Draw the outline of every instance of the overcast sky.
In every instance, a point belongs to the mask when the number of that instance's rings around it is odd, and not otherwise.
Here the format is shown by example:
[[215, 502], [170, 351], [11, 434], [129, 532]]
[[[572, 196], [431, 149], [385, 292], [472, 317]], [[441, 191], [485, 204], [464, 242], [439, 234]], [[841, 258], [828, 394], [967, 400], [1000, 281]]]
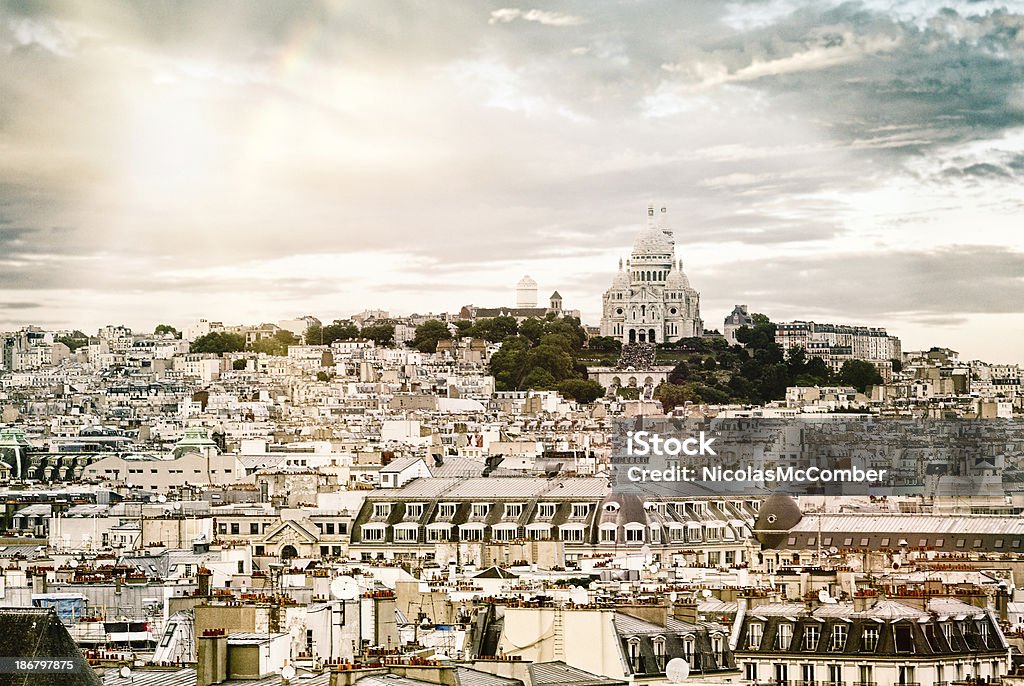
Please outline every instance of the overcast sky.
[[527, 272], [540, 283], [542, 300], [554, 288], [591, 323], [599, 322], [600, 297], [643, 222], [648, 201], [664, 206], [709, 329], [717, 327], [736, 302], [780, 320], [798, 318], [887, 326], [909, 348], [951, 346], [967, 357], [1024, 363], [1024, 4], [980, 1], [742, 2], [655, 1], [512, 4], [498, 2], [184, 2], [94, 3], [0, 2], [0, 328], [74, 326], [90, 332], [109, 322], [145, 329], [203, 318], [254, 324], [310, 313], [329, 320], [374, 307], [400, 314], [513, 304], [513, 285]]

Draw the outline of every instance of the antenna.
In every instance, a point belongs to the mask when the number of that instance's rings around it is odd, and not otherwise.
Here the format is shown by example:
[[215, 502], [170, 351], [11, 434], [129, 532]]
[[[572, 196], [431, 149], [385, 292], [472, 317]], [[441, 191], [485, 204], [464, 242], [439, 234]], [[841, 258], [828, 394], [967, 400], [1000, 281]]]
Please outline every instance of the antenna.
[[333, 580], [330, 585], [331, 594], [337, 599], [342, 600], [353, 600], [359, 595], [359, 587], [358, 583], [354, 578], [346, 576], [340, 576]]
[[291, 665], [286, 665], [281, 671], [281, 675], [284, 680], [288, 681], [295, 677], [296, 673], [296, 669]]
[[676, 684], [683, 684], [689, 675], [690, 669], [690, 665], [685, 659], [676, 657], [670, 660], [667, 664], [665, 670], [666, 676], [671, 683]]

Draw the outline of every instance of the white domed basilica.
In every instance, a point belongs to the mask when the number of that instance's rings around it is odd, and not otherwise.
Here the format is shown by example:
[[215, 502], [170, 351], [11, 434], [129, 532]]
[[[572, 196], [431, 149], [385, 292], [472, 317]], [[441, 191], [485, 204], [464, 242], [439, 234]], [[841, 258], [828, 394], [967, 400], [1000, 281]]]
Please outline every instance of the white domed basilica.
[[703, 335], [703, 325], [699, 311], [699, 293], [691, 287], [682, 267], [682, 259], [676, 262], [674, 237], [671, 230], [661, 226], [653, 206], [648, 208], [647, 226], [641, 231], [634, 243], [631, 256], [624, 268], [620, 258], [619, 270], [603, 297], [603, 313], [601, 323], [601, 335], [617, 338], [624, 343], [642, 342], [657, 343], [677, 341], [682, 338], [697, 337]]

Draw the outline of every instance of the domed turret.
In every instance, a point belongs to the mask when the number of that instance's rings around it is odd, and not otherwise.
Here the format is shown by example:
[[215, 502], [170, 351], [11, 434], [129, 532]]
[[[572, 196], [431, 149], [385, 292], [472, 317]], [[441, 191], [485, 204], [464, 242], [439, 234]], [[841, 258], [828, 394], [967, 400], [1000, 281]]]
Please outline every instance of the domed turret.
[[689, 281], [682, 268], [682, 260], [680, 260], [677, 267], [672, 270], [667, 277], [665, 285], [667, 290], [684, 290], [690, 288]]
[[520, 280], [516, 286], [516, 306], [519, 308], [533, 308], [537, 307], [538, 297], [537, 299], [538, 286], [537, 282], [527, 275]]
[[620, 257], [619, 264], [619, 269], [613, 278], [611, 288], [614, 290], [626, 290], [629, 286], [629, 278], [627, 273], [623, 269], [622, 259]]
[[802, 520], [802, 514], [795, 500], [790, 496], [776, 493], [770, 496], [761, 506], [758, 517], [755, 523], [753, 532], [756, 538], [766, 547], [775, 547], [783, 540], [791, 529]]

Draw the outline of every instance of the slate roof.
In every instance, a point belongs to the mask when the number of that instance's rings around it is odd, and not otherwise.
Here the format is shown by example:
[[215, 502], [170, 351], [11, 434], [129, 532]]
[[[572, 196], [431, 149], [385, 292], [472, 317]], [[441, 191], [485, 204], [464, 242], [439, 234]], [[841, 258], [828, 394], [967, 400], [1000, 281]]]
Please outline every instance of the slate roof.
[[595, 675], [568, 665], [562, 661], [554, 661], [529, 664], [528, 669], [533, 686], [619, 686], [629, 682]]
[[38, 673], [26, 676], [25, 686], [101, 686], [101, 681], [88, 664], [81, 652], [53, 610], [30, 608], [1, 608], [0, 613], [0, 655], [16, 658], [68, 659], [75, 663], [75, 671], [68, 673]]

